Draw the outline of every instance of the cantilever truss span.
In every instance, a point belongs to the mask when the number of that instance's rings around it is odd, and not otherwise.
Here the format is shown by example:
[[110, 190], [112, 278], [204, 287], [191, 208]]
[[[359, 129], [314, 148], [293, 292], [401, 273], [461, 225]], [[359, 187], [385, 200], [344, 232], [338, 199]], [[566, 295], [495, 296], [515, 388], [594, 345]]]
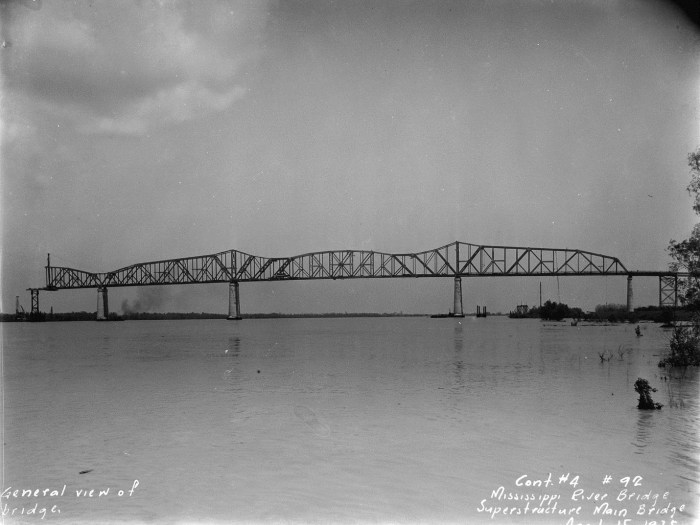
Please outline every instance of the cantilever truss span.
[[344, 250], [315, 252], [289, 257], [263, 257], [232, 250], [206, 255], [134, 264], [114, 271], [99, 273], [93, 273], [71, 268], [46, 266], [46, 286], [48, 290], [129, 286], [292, 280], [372, 278], [423, 277], [520, 276], [601, 275], [626, 275], [630, 273], [617, 258], [581, 250], [479, 245], [455, 242], [438, 248], [421, 252], [395, 254], [362, 250]]

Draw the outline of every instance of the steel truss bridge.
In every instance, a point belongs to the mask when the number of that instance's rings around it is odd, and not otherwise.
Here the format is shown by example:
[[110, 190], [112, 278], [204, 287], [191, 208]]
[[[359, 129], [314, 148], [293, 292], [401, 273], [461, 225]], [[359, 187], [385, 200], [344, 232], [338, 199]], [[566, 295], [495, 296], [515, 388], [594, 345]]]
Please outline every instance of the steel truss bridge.
[[[632, 292], [631, 281], [633, 276], [659, 276], [659, 302], [661, 306], [676, 306], [678, 297], [678, 278], [686, 274], [664, 271], [630, 271], [616, 257], [575, 249], [564, 249], [478, 245], [460, 242], [454, 242], [441, 247], [415, 253], [388, 253], [364, 250], [341, 250], [314, 252], [288, 257], [263, 257], [235, 250], [229, 250], [213, 254], [140, 263], [109, 272], [89, 272], [72, 268], [51, 266], [49, 256], [46, 268], [46, 285], [42, 290], [53, 291], [64, 289], [97, 288], [98, 292], [98, 319], [107, 317], [107, 288], [112, 287], [217, 283], [230, 283], [229, 318], [240, 318], [238, 283], [245, 282], [327, 279], [423, 277], [451, 277], [455, 279], [455, 313], [461, 314], [461, 277], [547, 276], [628, 276], [628, 308], [631, 309]], [[38, 288], [30, 288], [32, 295], [32, 312], [38, 312]]]

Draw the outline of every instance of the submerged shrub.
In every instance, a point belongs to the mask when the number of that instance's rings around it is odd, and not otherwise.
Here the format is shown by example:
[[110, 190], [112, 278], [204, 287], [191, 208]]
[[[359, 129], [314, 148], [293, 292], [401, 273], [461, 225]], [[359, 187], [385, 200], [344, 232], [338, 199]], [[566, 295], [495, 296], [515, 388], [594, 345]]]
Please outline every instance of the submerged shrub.
[[560, 321], [566, 317], [571, 317], [571, 313], [567, 304], [552, 302], [548, 300], [539, 310], [540, 319]]
[[659, 366], [695, 366], [700, 365], [700, 326], [696, 321], [692, 327], [682, 326], [678, 326], [674, 327], [670, 343], [670, 354], [659, 362]]
[[655, 392], [658, 390], [651, 387], [646, 379], [638, 378], [634, 386], [635, 390], [639, 395], [638, 409], [660, 409], [663, 405], [659, 403], [655, 403], [651, 397], [651, 392]]

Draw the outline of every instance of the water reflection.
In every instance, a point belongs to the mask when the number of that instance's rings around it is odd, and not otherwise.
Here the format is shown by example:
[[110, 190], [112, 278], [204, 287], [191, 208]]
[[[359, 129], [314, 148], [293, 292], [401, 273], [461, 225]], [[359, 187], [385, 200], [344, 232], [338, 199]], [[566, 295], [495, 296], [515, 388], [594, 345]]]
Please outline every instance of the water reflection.
[[663, 378], [668, 397], [668, 427], [670, 431], [667, 436], [668, 456], [671, 462], [677, 466], [679, 472], [686, 472], [687, 476], [680, 476], [690, 481], [689, 486], [696, 482], [695, 477], [696, 473], [700, 471], [700, 445], [697, 434], [698, 408], [700, 400], [697, 395], [698, 387], [698, 372], [696, 368], [686, 367], [688, 368], [672, 369]]
[[455, 356], [453, 364], [455, 377], [455, 384], [451, 390], [454, 391], [460, 391], [464, 389], [465, 385], [465, 380], [464, 375], [465, 367], [462, 355], [464, 346], [463, 327], [462, 322], [457, 322], [454, 327], [454, 331], [453, 335]]
[[226, 368], [223, 374], [223, 379], [227, 381], [231, 380], [232, 376], [236, 369], [239, 362], [241, 347], [241, 341], [239, 336], [229, 337], [227, 346], [223, 353], [223, 357], [234, 360], [234, 361], [226, 361]]
[[454, 327], [454, 348], [457, 353], [462, 352], [464, 343], [463, 332], [463, 326], [461, 322], [458, 322]]
[[102, 338], [102, 347], [101, 349], [103, 353], [109, 356], [113, 355], [112, 354], [111, 349], [112, 351], [112, 346], [111, 339], [109, 335], [104, 335]]
[[224, 353], [225, 357], [235, 358], [239, 357], [240, 353], [241, 343], [240, 337], [231, 337], [229, 338], [227, 347]]
[[643, 449], [651, 443], [654, 425], [654, 411], [643, 410], [639, 410], [638, 414], [636, 434], [636, 441], [632, 442], [632, 445], [636, 447], [635, 454], [643, 454], [644, 450]]

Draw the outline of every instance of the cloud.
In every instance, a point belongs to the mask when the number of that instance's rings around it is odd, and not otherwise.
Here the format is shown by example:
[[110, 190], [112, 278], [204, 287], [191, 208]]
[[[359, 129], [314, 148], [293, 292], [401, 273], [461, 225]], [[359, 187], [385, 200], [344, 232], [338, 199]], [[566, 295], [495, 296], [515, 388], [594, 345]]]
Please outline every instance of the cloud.
[[118, 116], [93, 119], [79, 129], [85, 132], [138, 135], [146, 133], [152, 123], [182, 122], [211, 113], [225, 110], [236, 100], [243, 97], [246, 90], [238, 85], [223, 93], [214, 92], [197, 81], [185, 82], [160, 91], [149, 97], [143, 97], [135, 101]]
[[30, 11], [17, 4], [3, 6], [6, 13], [10, 10], [9, 22], [2, 35], [10, 45], [3, 49], [2, 69], [6, 88], [58, 116], [72, 120], [79, 131], [94, 133], [141, 134], [162, 124], [185, 122], [211, 113], [224, 111], [246, 94], [240, 71], [261, 56], [260, 36], [267, 21], [266, 4], [163, 2], [106, 3], [86, 4], [75, 4], [71, 10], [61, 5], [47, 4], [39, 11]]
[[[36, 134], [36, 126], [30, 120], [19, 114], [12, 114], [6, 107], [0, 120], [0, 134], [5, 145], [12, 145], [16, 143], [23, 144], [30, 144], [34, 141]], [[0, 103], [4, 102], [0, 97]]]

